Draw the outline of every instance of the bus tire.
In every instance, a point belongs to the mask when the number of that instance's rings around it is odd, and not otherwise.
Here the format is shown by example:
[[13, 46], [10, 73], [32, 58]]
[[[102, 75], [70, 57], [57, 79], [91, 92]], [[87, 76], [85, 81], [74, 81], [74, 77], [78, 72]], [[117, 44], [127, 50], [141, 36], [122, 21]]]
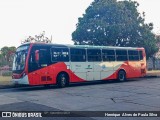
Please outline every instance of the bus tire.
[[68, 75], [65, 73], [60, 73], [57, 78], [57, 84], [59, 88], [63, 88], [67, 86], [69, 83]]
[[118, 74], [117, 78], [119, 82], [123, 82], [126, 81], [126, 72], [124, 70], [120, 70], [118, 73]]

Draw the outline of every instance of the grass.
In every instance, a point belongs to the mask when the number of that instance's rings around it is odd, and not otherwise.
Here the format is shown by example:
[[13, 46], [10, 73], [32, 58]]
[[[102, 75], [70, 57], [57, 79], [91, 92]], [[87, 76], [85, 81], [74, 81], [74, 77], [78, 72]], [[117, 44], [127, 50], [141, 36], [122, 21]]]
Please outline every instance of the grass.
[[12, 80], [11, 76], [0, 76], [0, 85], [10, 85], [11, 83], [11, 78]]

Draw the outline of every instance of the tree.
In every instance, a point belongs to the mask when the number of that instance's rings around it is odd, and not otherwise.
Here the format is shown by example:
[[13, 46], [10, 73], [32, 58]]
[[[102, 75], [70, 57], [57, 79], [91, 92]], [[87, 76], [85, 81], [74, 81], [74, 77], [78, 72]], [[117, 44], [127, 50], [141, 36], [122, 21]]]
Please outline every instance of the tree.
[[1, 51], [2, 55], [1, 53], [1, 66], [3, 62], [3, 65], [10, 65], [11, 66], [13, 59], [13, 54], [15, 53], [16, 49], [16, 47], [12, 46], [13, 47], [8, 47], [6, 46], [2, 48]]
[[156, 35], [157, 45], [159, 49], [159, 50], [155, 55], [155, 59], [160, 59], [160, 35]]
[[129, 0], [130, 1], [104, 0], [94, 0], [91, 4], [86, 10], [84, 15], [78, 19], [78, 22], [76, 26], [76, 30], [72, 33], [72, 40], [73, 40], [75, 44], [85, 44], [94, 45], [115, 46], [119, 46], [128, 47], [126, 46], [135, 47], [143, 47], [146, 49], [147, 57], [151, 57], [154, 53], [158, 51], [158, 49], [156, 46], [156, 42], [155, 35], [152, 33], [153, 25], [152, 23], [147, 24], [143, 21], [145, 21], [145, 14], [144, 12], [142, 16], [139, 12], [138, 14], [137, 8], [139, 5], [137, 2]]
[[0, 54], [0, 68], [2, 66], [3, 58], [2, 54]]
[[[157, 43], [159, 43], [160, 44], [160, 35], [156, 35]], [[159, 45], [159, 46], [160, 46], [160, 45]]]
[[39, 35], [35, 35], [35, 37], [30, 36], [26, 39], [20, 42], [23, 44], [24, 43], [33, 42], [37, 42], [50, 43], [52, 42], [52, 35], [50, 40], [48, 37], [45, 37], [45, 31], [44, 31]]

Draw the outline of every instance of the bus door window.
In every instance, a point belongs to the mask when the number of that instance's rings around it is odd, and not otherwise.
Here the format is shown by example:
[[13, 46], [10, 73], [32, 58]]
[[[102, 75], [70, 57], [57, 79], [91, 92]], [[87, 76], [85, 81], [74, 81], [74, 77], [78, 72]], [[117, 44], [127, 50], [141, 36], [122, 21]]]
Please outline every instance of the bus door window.
[[48, 62], [49, 64], [48, 60], [49, 60], [47, 56], [47, 50], [45, 49], [40, 49], [39, 52], [39, 59], [38, 64], [40, 68], [48, 66]]
[[35, 49], [31, 52], [29, 60], [29, 72], [31, 72], [39, 69], [44, 67], [48, 66], [48, 62], [49, 64], [48, 60], [50, 59], [47, 59], [47, 50], [45, 49], [36, 49], [35, 51]]
[[34, 71], [38, 69], [38, 63], [37, 63], [35, 58], [36, 58], [35, 52], [33, 50], [30, 55], [29, 62], [29, 72], [30, 72]]

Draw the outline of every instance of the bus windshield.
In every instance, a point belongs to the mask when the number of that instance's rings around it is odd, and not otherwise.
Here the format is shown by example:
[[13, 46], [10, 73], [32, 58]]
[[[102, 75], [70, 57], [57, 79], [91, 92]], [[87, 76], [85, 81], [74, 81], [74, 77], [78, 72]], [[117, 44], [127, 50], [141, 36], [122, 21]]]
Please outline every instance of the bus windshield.
[[23, 71], [25, 67], [26, 60], [29, 46], [23, 46], [19, 47], [16, 51], [14, 58], [12, 70], [14, 73], [19, 73], [23, 72]]

